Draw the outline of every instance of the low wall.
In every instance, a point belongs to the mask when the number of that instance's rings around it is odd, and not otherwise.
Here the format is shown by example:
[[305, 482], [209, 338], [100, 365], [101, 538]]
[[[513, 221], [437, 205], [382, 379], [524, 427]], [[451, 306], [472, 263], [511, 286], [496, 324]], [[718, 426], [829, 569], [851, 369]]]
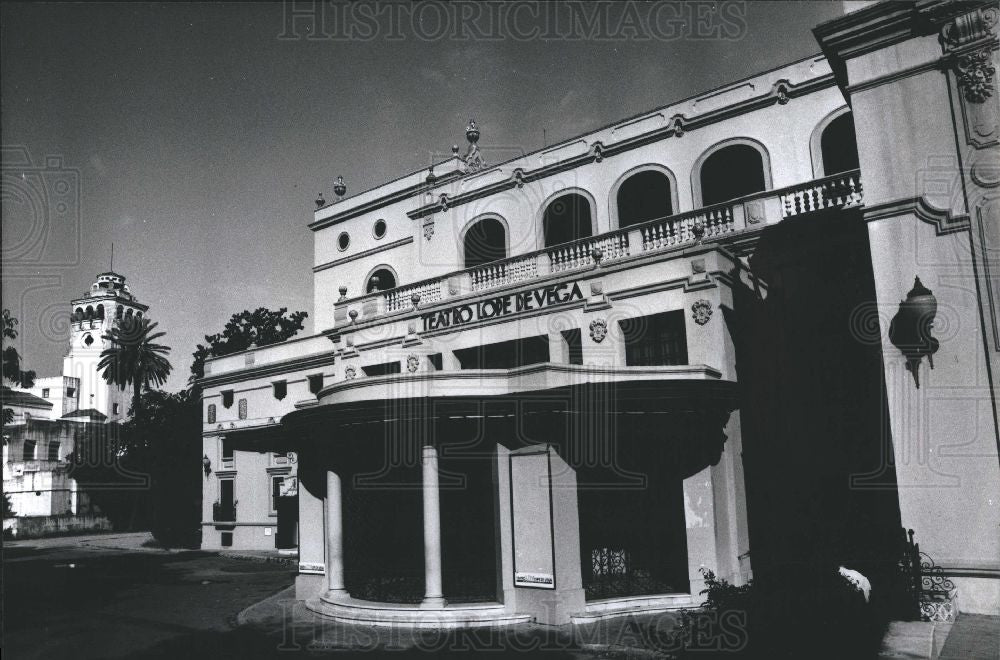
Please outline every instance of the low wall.
[[111, 522], [103, 515], [86, 514], [88, 515], [32, 516], [5, 518], [3, 522], [4, 535], [19, 539], [26, 538], [36, 538], [81, 532], [102, 531], [112, 531]]

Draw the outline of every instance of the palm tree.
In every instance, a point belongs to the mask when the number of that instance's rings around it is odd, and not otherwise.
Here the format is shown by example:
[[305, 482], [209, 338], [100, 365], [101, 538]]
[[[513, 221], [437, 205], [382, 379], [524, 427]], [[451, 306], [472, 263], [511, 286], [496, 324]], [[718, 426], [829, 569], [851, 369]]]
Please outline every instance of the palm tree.
[[124, 390], [129, 384], [134, 388], [133, 403], [133, 418], [137, 418], [141, 405], [141, 393], [143, 388], [149, 388], [150, 384], [160, 386], [165, 382], [173, 367], [164, 355], [170, 352], [169, 347], [153, 342], [166, 334], [162, 332], [153, 332], [158, 323], [149, 323], [147, 318], [132, 320], [125, 320], [111, 327], [110, 332], [102, 337], [111, 344], [102, 351], [98, 367], [105, 381]]

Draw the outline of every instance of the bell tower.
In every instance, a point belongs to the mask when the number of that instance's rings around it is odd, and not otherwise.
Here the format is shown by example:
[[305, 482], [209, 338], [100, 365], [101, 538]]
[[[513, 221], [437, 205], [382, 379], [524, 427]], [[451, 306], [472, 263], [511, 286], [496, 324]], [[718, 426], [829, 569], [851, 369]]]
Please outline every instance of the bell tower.
[[70, 348], [64, 359], [63, 375], [79, 379], [79, 412], [97, 411], [105, 416], [108, 422], [122, 421], [127, 417], [131, 403], [131, 388], [121, 389], [106, 382], [98, 369], [102, 351], [111, 344], [103, 337], [115, 326], [124, 321], [144, 318], [149, 306], [141, 304], [130, 290], [123, 275], [109, 271], [98, 275], [97, 279], [83, 296], [72, 301]]

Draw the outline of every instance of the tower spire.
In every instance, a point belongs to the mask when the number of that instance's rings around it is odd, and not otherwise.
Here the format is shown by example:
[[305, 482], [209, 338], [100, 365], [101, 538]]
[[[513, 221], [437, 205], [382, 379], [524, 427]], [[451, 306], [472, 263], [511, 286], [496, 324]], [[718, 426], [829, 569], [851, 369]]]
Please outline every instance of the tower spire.
[[112, 241], [111, 246], [111, 251], [110, 268], [110, 272], [114, 272], [113, 268], [114, 248], [114, 244]]

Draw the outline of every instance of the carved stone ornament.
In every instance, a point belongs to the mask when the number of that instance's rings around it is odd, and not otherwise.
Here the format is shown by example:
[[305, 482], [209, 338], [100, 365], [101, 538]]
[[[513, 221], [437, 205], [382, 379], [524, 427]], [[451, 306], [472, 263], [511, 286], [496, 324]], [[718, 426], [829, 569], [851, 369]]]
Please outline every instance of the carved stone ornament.
[[426, 240], [430, 240], [434, 234], [435, 229], [433, 220], [429, 220], [423, 224], [423, 235]]
[[994, 6], [980, 7], [972, 12], [957, 16], [950, 22], [942, 26], [941, 33], [941, 39], [946, 49], [950, 51], [972, 42], [991, 37], [993, 30], [1000, 21], [1000, 9]]
[[349, 366], [345, 368], [345, 380], [350, 380], [356, 378], [356, 370], [354, 366]]
[[412, 354], [407, 357], [407, 367], [408, 371], [412, 373], [417, 371], [419, 366], [419, 357]]
[[590, 337], [597, 343], [601, 343], [605, 338], [607, 334], [607, 323], [605, 319], [598, 318], [591, 321], [589, 325]]
[[763, 222], [765, 215], [763, 203], [759, 200], [752, 200], [754, 201], [747, 202], [745, 206], [747, 223], [751, 224], [758, 224]]
[[971, 103], [982, 103], [991, 97], [994, 89], [993, 80], [996, 70], [992, 63], [990, 48], [985, 48], [962, 55], [955, 60], [955, 70], [958, 82], [966, 100]]
[[467, 172], [476, 172], [482, 170], [486, 165], [485, 160], [479, 150], [477, 143], [480, 137], [480, 131], [474, 119], [471, 119], [466, 129], [466, 136], [469, 143], [469, 147], [464, 159]]
[[704, 299], [700, 299], [692, 304], [691, 309], [693, 313], [693, 318], [697, 324], [704, 325], [709, 321], [713, 313], [713, 308], [710, 301]]

